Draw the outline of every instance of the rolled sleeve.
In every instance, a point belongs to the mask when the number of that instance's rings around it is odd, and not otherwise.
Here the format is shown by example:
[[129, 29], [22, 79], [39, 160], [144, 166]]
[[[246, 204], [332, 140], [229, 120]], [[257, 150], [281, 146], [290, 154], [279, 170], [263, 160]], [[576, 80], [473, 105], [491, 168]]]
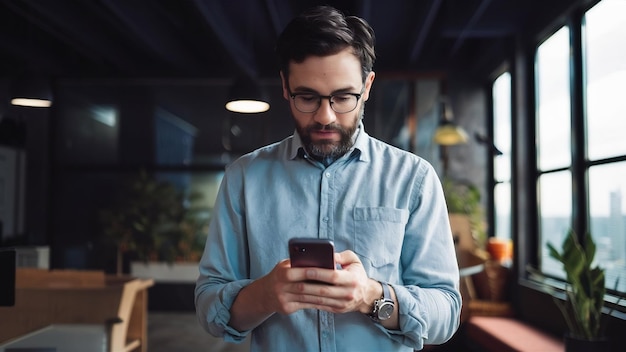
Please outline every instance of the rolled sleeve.
[[207, 282], [211, 281], [201, 277], [198, 281], [196, 288], [196, 310], [198, 319], [202, 326], [212, 335], [216, 337], [222, 337], [229, 342], [242, 342], [251, 331], [239, 331], [228, 325], [231, 316], [230, 310], [237, 296], [241, 290], [252, 282], [252, 280], [242, 280], [233, 282], [223, 285], [219, 288], [209, 286]]

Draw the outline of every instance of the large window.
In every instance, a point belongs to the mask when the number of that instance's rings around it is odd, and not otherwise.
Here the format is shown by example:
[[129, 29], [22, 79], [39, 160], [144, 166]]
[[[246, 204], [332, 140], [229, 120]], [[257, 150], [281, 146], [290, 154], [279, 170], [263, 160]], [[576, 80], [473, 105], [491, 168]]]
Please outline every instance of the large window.
[[[563, 278], [564, 274], [559, 263], [548, 257], [546, 242], [559, 244], [573, 226], [573, 214], [582, 213], [589, 221], [583, 221], [598, 247], [596, 262], [607, 270], [607, 288], [612, 289], [619, 277], [619, 291], [626, 292], [626, 145], [622, 136], [626, 128], [626, 100], [623, 95], [623, 87], [626, 83], [626, 27], [623, 16], [626, 11], [626, 2], [621, 0], [603, 0], [585, 13], [581, 21], [580, 36], [569, 34], [578, 28], [562, 27], [538, 47], [536, 59], [536, 114], [538, 189], [540, 244], [540, 268], [546, 274]], [[578, 103], [571, 95], [579, 88], [582, 93], [581, 117], [574, 116], [572, 107]], [[581, 57], [581, 65], [572, 65], [572, 57]], [[585, 138], [574, 138], [580, 130]], [[584, 48], [579, 52], [572, 52], [576, 48]], [[577, 87], [575, 82], [581, 82], [583, 87]]]

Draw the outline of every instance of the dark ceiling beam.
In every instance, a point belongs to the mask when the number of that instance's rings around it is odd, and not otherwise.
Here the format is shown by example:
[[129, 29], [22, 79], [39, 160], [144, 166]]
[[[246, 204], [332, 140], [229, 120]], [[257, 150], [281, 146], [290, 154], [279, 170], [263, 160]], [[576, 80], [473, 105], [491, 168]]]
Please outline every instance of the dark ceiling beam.
[[410, 53], [410, 63], [416, 63], [420, 57], [425, 43], [428, 38], [432, 35], [432, 27], [440, 11], [443, 0], [434, 0], [431, 5], [421, 27], [417, 28], [418, 37], [413, 46]]
[[[0, 52], [5, 52], [10, 54], [4, 55], [4, 59], [9, 59], [13, 61], [16, 66], [8, 65], [1, 67], [0, 74], [18, 75], [23, 73], [38, 75], [41, 71], [47, 75], [53, 75], [57, 74], [58, 67], [62, 60], [61, 58], [57, 57], [52, 58], [44, 49], [37, 45], [25, 45], [26, 38], [22, 37], [17, 38], [15, 34], [11, 35], [6, 32], [0, 31]], [[22, 64], [22, 68], [17, 66]]]
[[358, 8], [358, 16], [366, 19], [371, 18], [372, 14], [372, 1], [370, 0], [364, 0], [360, 2], [356, 2], [361, 5]]
[[[205, 20], [214, 32], [226, 49], [230, 56], [247, 75], [251, 77], [258, 77], [258, 71], [254, 55], [252, 40], [247, 40], [247, 38], [241, 38], [235, 33], [238, 33], [234, 26], [235, 21], [229, 21], [229, 18], [222, 7], [222, 2], [218, 1], [208, 1], [194, 0], [194, 4]], [[243, 22], [245, 26], [251, 27], [250, 19], [243, 18], [239, 23]], [[253, 34], [251, 28], [245, 32], [250, 36]]]
[[466, 38], [468, 38], [470, 32], [476, 23], [482, 16], [489, 6], [492, 0], [483, 0], [478, 7], [474, 12], [469, 20], [463, 30], [457, 38], [451, 49], [450, 54], [451, 57], [455, 55], [464, 42]]
[[452, 39], [457, 38], [463, 35], [467, 38], [500, 38], [512, 35], [516, 31], [512, 28], [510, 29], [502, 28], [475, 28], [469, 30], [465, 29], [461, 30], [454, 30], [450, 29], [442, 31], [440, 34], [442, 38], [447, 38]]
[[[86, 38], [82, 37], [82, 33], [76, 33], [76, 29], [70, 27], [74, 24], [69, 20], [59, 11], [55, 11], [56, 6], [52, 6], [52, 9], [40, 7], [50, 3], [44, 2], [24, 2], [28, 8], [23, 8], [18, 5], [19, 2], [4, 2], [4, 5], [11, 9], [14, 13], [22, 17], [29, 23], [41, 31], [35, 34], [35, 30], [25, 36], [34, 36], [44, 33], [57, 40], [86, 58], [93, 61], [101, 61], [102, 57], [106, 57], [106, 53], [100, 52], [97, 45], [84, 45], [87, 43], [93, 42], [93, 38]], [[32, 57], [26, 57], [25, 60], [32, 60]], [[58, 28], [64, 29], [66, 31], [59, 30]], [[71, 35], [65, 34], [70, 32]]]
[[280, 10], [285, 5], [277, 5], [275, 0], [265, 0], [265, 6], [267, 10], [270, 20], [271, 26], [273, 30], [276, 37], [281, 33], [283, 29], [286, 24], [281, 21]]
[[120, 23], [126, 28], [119, 28], [120, 34], [128, 36], [128, 32], [136, 38], [135, 42], [151, 51], [151, 57], [157, 57], [183, 68], [197, 64], [197, 62], [192, 62], [186, 54], [185, 48], [180, 45], [178, 39], [172, 36], [172, 32], [162, 25], [164, 21], [148, 16], [159, 11], [151, 11], [145, 7], [150, 6], [151, 2], [141, 2], [139, 7], [134, 8], [130, 7], [136, 2], [103, 0], [102, 5], [117, 18], [116, 24]]
[[[28, 8], [22, 8], [16, 5], [19, 2], [4, 2], [15, 12], [26, 20], [28, 24], [37, 28], [36, 35], [43, 39], [49, 38], [56, 39], [61, 45], [55, 43], [49, 44], [54, 47], [43, 55], [49, 57], [51, 53], [58, 54], [63, 57], [56, 65], [58, 70], [71, 71], [76, 69], [73, 60], [66, 60], [75, 53], [84, 58], [86, 62], [93, 66], [112, 68], [116, 70], [128, 70], [128, 59], [120, 56], [116, 50], [112, 50], [111, 46], [107, 45], [110, 40], [106, 34], [96, 33], [76, 22], [75, 18], [87, 18], [87, 26], [99, 27], [94, 23], [89, 21], [89, 14], [82, 9], [74, 6], [63, 6], [53, 1], [23, 1]], [[38, 60], [32, 57], [25, 57], [24, 61]], [[89, 1], [82, 4], [89, 4]]]

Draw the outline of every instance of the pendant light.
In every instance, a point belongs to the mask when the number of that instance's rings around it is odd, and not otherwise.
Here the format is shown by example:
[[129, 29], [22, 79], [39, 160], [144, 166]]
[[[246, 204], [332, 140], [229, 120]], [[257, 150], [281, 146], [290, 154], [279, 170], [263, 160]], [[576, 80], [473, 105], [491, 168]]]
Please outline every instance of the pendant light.
[[258, 74], [255, 57], [255, 45], [254, 38], [256, 25], [255, 23], [257, 8], [253, 5], [258, 4], [253, 0], [247, 0], [244, 7], [245, 11], [242, 15], [242, 19], [246, 27], [239, 27], [244, 30], [240, 33], [242, 39], [234, 42], [241, 45], [235, 46], [233, 51], [241, 67], [242, 71], [231, 87], [228, 96], [225, 108], [230, 111], [238, 113], [250, 114], [261, 113], [269, 110], [270, 106], [267, 94], [257, 80]]
[[240, 113], [260, 113], [269, 110], [270, 104], [265, 92], [255, 79], [247, 76], [243, 76], [234, 81], [230, 89], [227, 102], [224, 107], [230, 111]]
[[441, 117], [439, 125], [435, 131], [433, 138], [434, 142], [440, 145], [447, 146], [467, 143], [468, 139], [468, 136], [464, 129], [453, 121], [453, 115], [451, 107], [447, 99], [442, 97], [440, 104], [441, 110]]
[[46, 108], [52, 106], [52, 95], [50, 81], [46, 79], [38, 78], [20, 78], [12, 81], [9, 91], [11, 104], [16, 106], [33, 107], [42, 107]]

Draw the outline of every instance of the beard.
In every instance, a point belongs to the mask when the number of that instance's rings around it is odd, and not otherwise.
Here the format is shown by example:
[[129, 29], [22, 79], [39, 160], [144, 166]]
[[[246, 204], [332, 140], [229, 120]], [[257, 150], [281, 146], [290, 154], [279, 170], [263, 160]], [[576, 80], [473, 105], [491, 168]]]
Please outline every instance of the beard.
[[[363, 104], [351, 126], [345, 127], [335, 123], [327, 125], [316, 123], [306, 126], [302, 126], [298, 125], [296, 128], [298, 133], [307, 152], [316, 159], [335, 159], [342, 156], [348, 152], [354, 143], [352, 138], [358, 127], [363, 115]], [[340, 135], [340, 141], [335, 141], [322, 139], [314, 142], [311, 138], [311, 131], [337, 131]]]

